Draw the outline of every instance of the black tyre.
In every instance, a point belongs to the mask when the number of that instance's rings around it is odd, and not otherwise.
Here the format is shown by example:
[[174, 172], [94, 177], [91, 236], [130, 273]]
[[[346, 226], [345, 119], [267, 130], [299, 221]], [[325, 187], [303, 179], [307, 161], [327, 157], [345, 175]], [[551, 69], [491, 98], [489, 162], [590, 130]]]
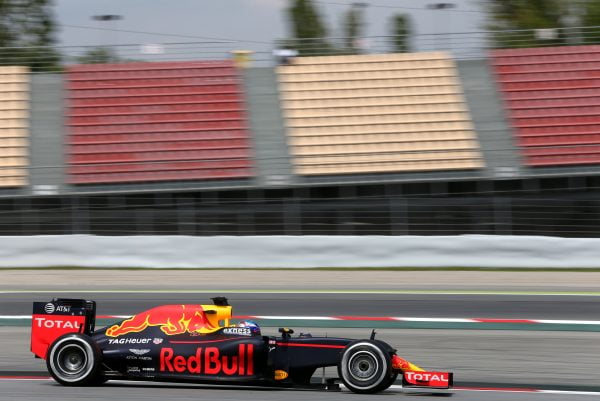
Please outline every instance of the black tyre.
[[386, 389], [395, 383], [397, 379], [399, 373], [396, 371], [392, 371], [390, 375], [387, 379], [388, 382], [387, 383], [384, 387], [384, 389]]
[[349, 344], [344, 351], [340, 362], [338, 366], [338, 373], [345, 386], [353, 392], [362, 394], [379, 392], [384, 390], [392, 384], [395, 378], [394, 373], [391, 368], [391, 355], [374, 341], [362, 340], [357, 342]]
[[48, 370], [51, 375], [58, 383], [68, 386], [78, 386], [93, 385], [100, 378], [99, 374], [100, 354], [96, 346], [89, 337], [81, 334], [71, 333], [62, 336], [56, 339], [49, 349], [46, 361]]

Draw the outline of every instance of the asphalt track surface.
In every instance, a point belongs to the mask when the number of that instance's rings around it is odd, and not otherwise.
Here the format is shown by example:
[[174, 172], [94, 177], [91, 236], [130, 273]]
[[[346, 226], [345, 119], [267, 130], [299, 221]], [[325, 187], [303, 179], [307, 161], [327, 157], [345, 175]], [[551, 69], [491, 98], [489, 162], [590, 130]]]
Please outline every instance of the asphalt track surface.
[[[210, 283], [198, 279], [204, 272], [193, 272], [194, 280], [186, 280], [188, 273], [164, 273], [163, 282], [159, 273], [127, 272], [128, 280], [108, 279], [117, 273], [91, 275], [74, 272], [33, 272], [0, 273], [0, 290], [18, 292], [0, 293], [0, 315], [26, 315], [31, 313], [31, 302], [60, 296], [93, 299], [98, 302], [98, 314], [131, 314], [162, 303], [204, 303], [211, 296], [228, 295], [237, 315], [340, 315], [521, 318], [526, 319], [569, 319], [600, 320], [600, 297], [581, 295], [539, 295], [547, 291], [600, 291], [600, 282], [598, 274], [488, 274], [453, 274], [374, 273], [353, 275], [346, 272], [315, 273], [320, 278], [311, 286], [311, 275], [297, 273], [293, 275], [277, 273], [273, 285], [266, 277], [247, 284], [225, 285], [237, 276], [253, 277], [253, 273], [233, 271]], [[426, 368], [454, 371], [458, 383], [471, 386], [484, 386], [565, 389], [580, 391], [600, 391], [600, 333], [571, 331], [425, 330], [380, 329], [378, 336], [396, 346], [399, 354]], [[66, 388], [46, 380], [26, 381], [0, 380], [0, 400], [105, 400], [110, 399], [141, 400], [311, 400], [381, 399], [385, 397], [417, 397], [400, 393], [396, 388], [375, 396], [358, 396], [348, 392], [334, 393], [276, 390], [219, 388], [162, 384], [109, 383], [105, 386], [92, 388]], [[0, 327], [0, 375], [22, 372], [43, 372], [43, 361], [33, 359], [28, 350], [28, 329], [24, 327]], [[308, 294], [225, 292], [216, 289], [356, 289], [481, 290], [503, 291], [522, 290], [540, 293], [536, 295], [397, 294], [355, 293]], [[456, 391], [452, 400], [565, 400], [598, 399], [599, 394]], [[341, 335], [358, 338], [368, 336], [366, 329], [346, 329], [310, 328], [313, 334]], [[106, 290], [119, 289], [125, 292], [63, 293], [60, 289]], [[173, 290], [160, 293], [142, 291], [157, 288]], [[418, 395], [418, 399], [440, 399], [440, 397]], [[207, 292], [184, 292], [199, 288]], [[336, 281], [336, 276], [346, 279]]]
[[0, 270], [0, 290], [92, 290], [96, 289], [129, 290], [145, 290], [149, 289], [172, 290], [212, 290], [223, 289], [244, 290], [255, 289], [278, 290], [435, 290], [441, 291], [450, 290], [520, 291], [535, 292], [562, 291], [592, 291], [600, 295], [600, 272], [507, 272], [485, 271], [346, 271], [300, 270], [142, 270], [34, 270], [17, 269], [13, 270]]
[[[390, 389], [382, 393], [373, 395], [358, 395], [345, 391], [337, 392], [276, 390], [272, 389], [240, 388], [221, 387], [217, 388], [208, 386], [168, 384], [144, 384], [125, 382], [110, 382], [101, 387], [85, 388], [68, 388], [60, 386], [53, 381], [8, 381], [0, 382], [1, 400], [28, 401], [42, 398], [46, 401], [75, 401], [86, 400], [93, 401], [116, 400], [145, 401], [183, 400], [230, 401], [250, 400], [327, 401], [377, 400], [405, 399], [422, 400], [439, 400], [448, 398], [437, 396], [403, 394], [399, 389]], [[569, 401], [592, 400], [599, 395], [553, 394], [544, 394], [524, 392], [499, 392], [455, 391], [451, 400], [467, 401], [485, 400], [494, 401], [500, 400], [523, 401]]]
[[[376, 337], [396, 347], [399, 355], [426, 369], [435, 370], [449, 370], [454, 372], [457, 385], [472, 384], [501, 387], [509, 386], [551, 388], [561, 384], [570, 389], [591, 389], [600, 390], [600, 371], [598, 367], [599, 358], [596, 351], [600, 348], [600, 333], [591, 332], [471, 330], [378, 329]], [[0, 375], [39, 373], [46, 371], [45, 361], [33, 358], [29, 350], [29, 329], [25, 327], [0, 327], [1, 344]], [[337, 336], [355, 338], [368, 338], [371, 330], [364, 328], [309, 328], [295, 327], [296, 333], [309, 332], [318, 336]], [[277, 328], [264, 328], [263, 335], [277, 335]]]
[[131, 315], [157, 305], [173, 303], [210, 303], [211, 296], [226, 295], [233, 306], [235, 315], [341, 316], [387, 316], [485, 318], [598, 320], [600, 320], [600, 296], [492, 295], [399, 294], [346, 294], [342, 293], [326, 294], [244, 294], [219, 292], [209, 293], [91, 293], [33, 293], [0, 294], [0, 315], [23, 315], [30, 314], [32, 300], [45, 301], [58, 297], [93, 299], [97, 302], [97, 315]]

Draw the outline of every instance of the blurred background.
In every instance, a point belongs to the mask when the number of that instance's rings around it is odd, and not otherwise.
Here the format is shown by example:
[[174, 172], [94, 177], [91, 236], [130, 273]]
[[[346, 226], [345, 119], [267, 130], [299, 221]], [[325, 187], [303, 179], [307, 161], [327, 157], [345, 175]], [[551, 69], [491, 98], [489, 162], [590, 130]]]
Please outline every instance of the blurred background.
[[600, 2], [586, 0], [392, 1], [230, 0], [226, 2], [177, 1], [137, 1], [13, 0], [0, 3], [0, 235], [75, 234], [120, 235], [154, 234], [211, 235], [426, 235], [486, 234], [597, 237], [600, 233], [600, 116]]

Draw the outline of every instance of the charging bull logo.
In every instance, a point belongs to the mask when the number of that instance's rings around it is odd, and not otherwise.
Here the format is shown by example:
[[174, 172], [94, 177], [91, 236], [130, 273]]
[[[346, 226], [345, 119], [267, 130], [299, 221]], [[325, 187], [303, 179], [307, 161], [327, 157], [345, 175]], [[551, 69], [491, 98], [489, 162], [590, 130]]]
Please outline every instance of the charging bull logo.
[[217, 329], [206, 318], [205, 312], [201, 306], [195, 305], [166, 305], [157, 307], [136, 315], [116, 325], [109, 327], [106, 331], [106, 335], [110, 337], [115, 337], [126, 334], [140, 332], [151, 326], [159, 326], [161, 331], [168, 335], [172, 335], [197, 332], [209, 332]]
[[394, 354], [392, 357], [392, 367], [394, 370], [407, 371], [423, 371], [423, 369], [402, 358], [397, 355]]

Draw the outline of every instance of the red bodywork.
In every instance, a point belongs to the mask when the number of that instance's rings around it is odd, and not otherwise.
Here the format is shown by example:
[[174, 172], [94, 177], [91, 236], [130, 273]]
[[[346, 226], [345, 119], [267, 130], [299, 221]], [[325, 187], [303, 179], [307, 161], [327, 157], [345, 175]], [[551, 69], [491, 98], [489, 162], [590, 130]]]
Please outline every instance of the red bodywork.
[[451, 372], [439, 372], [417, 371], [407, 371], [403, 373], [403, 387], [423, 387], [441, 389], [447, 389], [452, 386], [453, 376]]
[[38, 358], [46, 359], [46, 355], [49, 347], [57, 338], [65, 334], [76, 332], [83, 332], [86, 321], [86, 316], [57, 315], [45, 314], [32, 314], [31, 341], [31, 350]]

